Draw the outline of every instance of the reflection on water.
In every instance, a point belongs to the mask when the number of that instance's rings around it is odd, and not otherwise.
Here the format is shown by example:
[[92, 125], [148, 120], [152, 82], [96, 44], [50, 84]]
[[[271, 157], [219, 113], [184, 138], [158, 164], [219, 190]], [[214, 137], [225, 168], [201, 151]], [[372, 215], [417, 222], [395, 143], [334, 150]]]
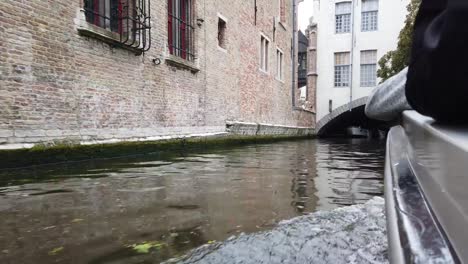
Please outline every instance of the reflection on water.
[[183, 254], [191, 249], [215, 240], [219, 241], [242, 232], [252, 232], [273, 228], [279, 221], [317, 210], [326, 210], [345, 205], [364, 202], [374, 196], [382, 194], [383, 142], [343, 139], [339, 140], [309, 140], [250, 146], [162, 159], [151, 155], [121, 159], [2, 172], [0, 178], [0, 263], [155, 263]]
[[332, 140], [320, 140], [317, 145], [316, 158], [316, 172], [315, 185], [318, 191], [316, 195], [320, 198], [317, 210], [329, 209], [341, 205], [349, 205], [363, 203], [375, 196], [381, 196], [383, 193], [383, 175], [385, 148], [385, 141], [372, 141], [360, 139], [334, 139]]

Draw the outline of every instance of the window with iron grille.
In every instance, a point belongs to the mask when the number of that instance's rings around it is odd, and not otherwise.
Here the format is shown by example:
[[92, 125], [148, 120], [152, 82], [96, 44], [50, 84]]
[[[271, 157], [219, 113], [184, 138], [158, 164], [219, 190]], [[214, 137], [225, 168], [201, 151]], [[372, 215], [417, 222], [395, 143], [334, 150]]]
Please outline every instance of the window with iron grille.
[[302, 70], [307, 70], [307, 54], [306, 52], [302, 52], [298, 54], [299, 68], [300, 72]]
[[194, 47], [194, 33], [192, 0], [168, 0], [168, 39], [169, 53], [186, 60], [191, 61], [195, 60]]
[[342, 52], [334, 54], [335, 58], [334, 81], [334, 86], [337, 87], [349, 87], [350, 83], [350, 52]]
[[124, 45], [143, 51], [147, 51], [150, 47], [151, 42], [150, 11], [150, 0], [84, 0], [84, 10], [86, 21], [96, 26], [114, 33], [116, 37], [112, 39]]
[[261, 39], [260, 58], [260, 69], [264, 71], [264, 72], [268, 72], [269, 68], [268, 66], [269, 62], [269, 40], [265, 37], [262, 34]]
[[341, 3], [336, 3], [335, 8], [336, 8], [335, 13], [335, 32], [338, 33], [349, 33], [351, 28], [351, 9], [352, 7], [351, 2], [339, 2]]
[[279, 49], [278, 48], [276, 53], [277, 61], [277, 73], [276, 78], [279, 80], [283, 80], [283, 73], [284, 57], [283, 52]]
[[360, 82], [360, 86], [363, 87], [372, 87], [376, 85], [377, 73], [376, 75], [377, 69], [377, 51], [375, 50], [368, 50], [366, 51], [361, 51], [361, 63]]
[[363, 0], [362, 3], [362, 10], [361, 27], [361, 31], [374, 31], [378, 30], [378, 7], [379, 3], [378, 0]]
[[298, 65], [299, 63], [298, 70], [298, 83], [299, 87], [307, 84], [307, 52], [298, 52]]

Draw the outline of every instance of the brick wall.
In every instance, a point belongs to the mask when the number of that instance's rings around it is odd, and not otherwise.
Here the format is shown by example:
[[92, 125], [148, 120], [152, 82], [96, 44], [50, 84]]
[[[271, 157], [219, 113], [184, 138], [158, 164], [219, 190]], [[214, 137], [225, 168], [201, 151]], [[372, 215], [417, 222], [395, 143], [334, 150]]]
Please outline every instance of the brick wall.
[[[152, 32], [152, 48], [143, 55], [137, 56], [132, 51], [112, 46], [98, 39], [78, 34], [78, 28], [83, 19], [82, 0], [1, 0], [0, 5], [0, 100], [0, 148], [26, 147], [36, 143], [55, 141], [91, 142], [95, 140], [114, 140], [141, 139], [164, 135], [178, 135], [220, 132], [225, 130], [226, 121], [238, 121], [302, 127], [312, 127], [312, 115], [308, 112], [292, 110], [291, 95], [291, 1], [286, 1], [286, 22], [283, 26], [277, 23], [273, 34], [274, 19], [279, 13], [279, 1], [258, 0], [257, 24], [254, 25], [254, 1], [243, 1], [195, 0], [195, 18], [204, 19], [200, 26], [195, 23], [195, 49], [197, 58], [195, 64], [199, 71], [194, 72], [167, 63], [167, 1], [151, 0]], [[269, 75], [259, 71], [260, 32], [270, 38]], [[222, 15], [227, 21], [226, 34], [227, 46], [225, 51], [217, 46], [218, 15]], [[276, 45], [284, 51], [285, 64], [284, 81], [276, 81]], [[163, 62], [159, 65], [153, 64], [152, 58], [160, 58]]]

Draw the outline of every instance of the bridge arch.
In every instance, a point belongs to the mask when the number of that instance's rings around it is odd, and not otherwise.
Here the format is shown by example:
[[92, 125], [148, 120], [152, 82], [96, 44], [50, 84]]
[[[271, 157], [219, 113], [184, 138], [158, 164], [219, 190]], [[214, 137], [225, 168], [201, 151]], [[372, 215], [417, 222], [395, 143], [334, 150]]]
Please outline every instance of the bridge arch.
[[[363, 122], [361, 121], [368, 118], [364, 114], [364, 108], [368, 98], [369, 97], [365, 96], [348, 103], [339, 107], [335, 109], [330, 113], [325, 116], [318, 121], [316, 127], [316, 131], [318, 136], [323, 136], [329, 133], [330, 129], [338, 125], [359, 125], [359, 122]], [[349, 115], [350, 118], [346, 120], [342, 120], [344, 115]]]

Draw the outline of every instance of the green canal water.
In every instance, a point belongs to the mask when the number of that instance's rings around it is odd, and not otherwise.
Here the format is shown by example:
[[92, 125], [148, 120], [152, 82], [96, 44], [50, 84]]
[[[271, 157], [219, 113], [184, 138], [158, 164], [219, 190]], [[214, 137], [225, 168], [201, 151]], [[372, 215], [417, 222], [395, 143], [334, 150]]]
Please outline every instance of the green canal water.
[[272, 229], [281, 221], [313, 212], [330, 210], [344, 206], [363, 203], [375, 196], [383, 196], [384, 142], [364, 139], [334, 139], [330, 140], [314, 140], [288, 141], [270, 144], [255, 145], [178, 155], [165, 159], [155, 155], [150, 155], [12, 170], [0, 171], [0, 263], [157, 263], [180, 256], [201, 245], [214, 243], [242, 233], [253, 233]]

